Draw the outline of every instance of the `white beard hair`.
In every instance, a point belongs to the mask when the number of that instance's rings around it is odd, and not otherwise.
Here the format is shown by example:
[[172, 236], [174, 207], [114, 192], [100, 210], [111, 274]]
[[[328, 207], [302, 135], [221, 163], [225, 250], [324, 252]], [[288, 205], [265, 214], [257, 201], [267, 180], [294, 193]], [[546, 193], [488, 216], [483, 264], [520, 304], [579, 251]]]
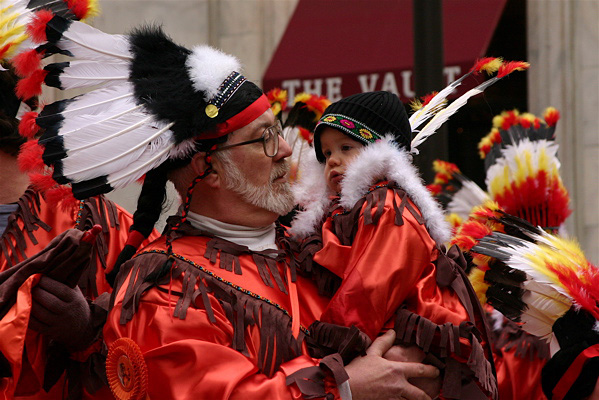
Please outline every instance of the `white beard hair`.
[[275, 165], [269, 178], [269, 184], [265, 186], [258, 186], [250, 183], [245, 173], [239, 168], [226, 151], [222, 151], [213, 155], [223, 164], [224, 171], [223, 176], [226, 188], [237, 194], [248, 203], [280, 215], [285, 215], [293, 209], [295, 203], [289, 182], [278, 184], [278, 188], [271, 182], [283, 173], [289, 171], [289, 166], [288, 161]]

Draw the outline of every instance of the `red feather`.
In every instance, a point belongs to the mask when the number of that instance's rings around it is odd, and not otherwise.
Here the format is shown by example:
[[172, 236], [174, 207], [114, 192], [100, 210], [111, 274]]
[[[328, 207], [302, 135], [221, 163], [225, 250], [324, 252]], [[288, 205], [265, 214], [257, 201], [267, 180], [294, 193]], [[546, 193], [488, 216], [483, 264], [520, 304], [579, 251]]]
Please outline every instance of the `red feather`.
[[44, 70], [38, 70], [33, 72], [29, 77], [21, 79], [17, 84], [15, 92], [18, 97], [25, 100], [42, 94], [42, 84], [44, 80], [48, 73], [48, 71]]
[[487, 58], [478, 59], [474, 65], [469, 72], [473, 72], [474, 74], [478, 74], [484, 70], [488, 64], [498, 59], [495, 57], [485, 57]]
[[44, 151], [43, 147], [39, 145], [38, 140], [31, 140], [26, 142], [21, 146], [20, 151], [18, 155], [18, 164], [21, 171], [26, 172], [43, 171], [45, 165], [43, 162], [42, 156]]
[[51, 175], [38, 173], [29, 174], [30, 180], [33, 186], [39, 190], [44, 193], [49, 190], [57, 186], [57, 182], [53, 179]]
[[12, 47], [13, 43], [9, 43], [1, 47], [0, 50], [0, 59], [4, 59], [5, 54], [8, 52], [11, 47]]
[[439, 92], [434, 91], [422, 97], [421, 96], [422, 102], [422, 107], [426, 106], [438, 93]]
[[425, 187], [434, 195], [437, 195], [441, 193], [441, 189], [442, 189], [441, 185], [437, 184], [430, 184]]
[[529, 63], [522, 61], [510, 61], [502, 64], [498, 71], [497, 78], [502, 78], [515, 71], [522, 71], [528, 69], [530, 65]]
[[556, 125], [560, 118], [560, 114], [559, 111], [554, 108], [550, 107], [545, 112], [544, 119], [548, 126], [552, 127]]
[[67, 4], [69, 8], [75, 15], [79, 20], [84, 19], [85, 19], [89, 11], [89, 3], [88, 1], [76, 0], [67, 0]]
[[75, 208], [79, 202], [73, 195], [72, 190], [70, 186], [59, 186], [51, 189], [46, 192], [44, 197], [47, 203], [52, 206], [57, 206], [59, 203], [63, 210], [67, 210]]
[[303, 138], [305, 140], [310, 144], [312, 144], [313, 140], [313, 135], [309, 130], [302, 127], [299, 127], [299, 132], [300, 134]]
[[36, 119], [39, 114], [34, 111], [30, 111], [23, 115], [19, 124], [19, 131], [20, 135], [26, 138], [32, 138], [39, 132], [40, 128], [36, 123]]
[[18, 75], [22, 77], [26, 77], [32, 74], [37, 70], [41, 69], [41, 61], [46, 50], [39, 52], [35, 49], [31, 49], [23, 52], [14, 57], [12, 61], [15, 71]]
[[31, 22], [27, 26], [26, 30], [29, 35], [34, 42], [39, 43], [47, 42], [46, 29], [47, 23], [55, 16], [52, 12], [48, 10], [41, 10], [35, 13], [34, 12]]

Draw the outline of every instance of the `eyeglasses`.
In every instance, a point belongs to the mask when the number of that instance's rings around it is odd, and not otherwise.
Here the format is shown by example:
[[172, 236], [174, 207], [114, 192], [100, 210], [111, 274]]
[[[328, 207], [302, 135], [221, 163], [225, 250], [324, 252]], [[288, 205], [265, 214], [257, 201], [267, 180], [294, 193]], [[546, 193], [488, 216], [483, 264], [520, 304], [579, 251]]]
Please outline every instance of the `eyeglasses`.
[[262, 141], [264, 152], [267, 157], [274, 157], [277, 155], [279, 147], [279, 136], [282, 137], [283, 131], [282, 127], [281, 122], [277, 120], [275, 124], [266, 128], [260, 138], [250, 140], [220, 147], [213, 151], [213, 152], [227, 149], [235, 147], [254, 143]]

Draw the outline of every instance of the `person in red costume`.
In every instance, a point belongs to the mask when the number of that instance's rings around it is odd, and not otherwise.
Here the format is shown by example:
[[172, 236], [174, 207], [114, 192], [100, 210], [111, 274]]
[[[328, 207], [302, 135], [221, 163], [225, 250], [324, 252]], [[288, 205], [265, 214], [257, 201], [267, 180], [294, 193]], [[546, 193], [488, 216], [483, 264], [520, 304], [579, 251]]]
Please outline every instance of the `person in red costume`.
[[[91, 301], [112, 290], [104, 275], [109, 272], [126, 240], [128, 230], [132, 223], [132, 215], [102, 196], [92, 198], [69, 205], [51, 203], [40, 191], [30, 184], [29, 176], [20, 170], [17, 156], [21, 146], [27, 146], [25, 138], [19, 135], [18, 122], [23, 113], [36, 107], [35, 98], [23, 103], [13, 93], [19, 79], [10, 68], [0, 73], [1, 98], [0, 111], [0, 173], [3, 178], [0, 183], [0, 277], [4, 277], [9, 270], [43, 250], [55, 237], [69, 229], [87, 230], [98, 223], [103, 229], [96, 241], [90, 263], [81, 275], [78, 285], [73, 288], [48, 276], [42, 276], [34, 287], [32, 276], [20, 287], [17, 304], [4, 311], [0, 323], [0, 370], [2, 374], [0, 393], [7, 398], [63, 399], [68, 384], [73, 395], [80, 396], [84, 382], [90, 383], [87, 389], [101, 387], [102, 381], [86, 381], [84, 374], [76, 373], [77, 369], [91, 364], [84, 351], [101, 331], [103, 309], [95, 305], [90, 307]], [[10, 280], [0, 279], [0, 291], [9, 290]], [[69, 380], [59, 379], [65, 367], [69, 372]], [[59, 357], [60, 361], [47, 359], [51, 355]], [[27, 314], [30, 320], [18, 318]], [[29, 295], [25, 289], [33, 285]], [[69, 356], [78, 360], [69, 361]]]
[[[282, 227], [275, 225], [276, 218], [292, 209], [293, 199], [288, 183], [290, 149], [262, 91], [240, 74], [238, 60], [206, 45], [187, 49], [172, 42], [160, 28], [144, 27], [126, 35], [108, 35], [89, 26], [53, 15], [34, 31], [47, 33], [42, 39], [44, 51], [67, 54], [85, 62], [84, 72], [76, 63], [51, 64], [32, 73], [23, 89], [25, 94], [37, 91], [41, 75], [45, 84], [67, 89], [77, 75], [77, 87], [90, 87], [89, 93], [48, 106], [39, 114], [26, 119], [29, 130], [46, 129], [40, 140], [44, 163], [53, 168], [52, 178], [59, 184], [67, 183], [76, 199], [105, 193], [145, 176], [131, 235], [114, 268], [115, 283], [111, 309], [102, 334], [107, 349], [106, 376], [115, 397], [125, 399], [312, 398], [337, 397], [361, 399], [402, 397], [421, 400], [429, 398], [423, 393], [412, 393], [406, 379], [438, 376], [438, 368], [420, 363], [389, 361], [382, 356], [393, 344], [393, 333], [374, 342], [365, 355], [345, 365], [338, 354], [316, 359], [309, 356], [305, 340], [310, 323], [319, 317], [329, 298], [320, 296], [312, 279], [313, 271], [306, 268]], [[185, 200], [180, 215], [170, 218], [165, 234], [135, 254], [151, 223], [137, 224], [140, 219], [155, 222], [169, 178]], [[111, 80], [107, 65], [120, 78]]]
[[[322, 245], [312, 260], [343, 280], [318, 321], [310, 327], [315, 346], [328, 347], [330, 351], [348, 350], [347, 327], [356, 327], [372, 341], [381, 333], [392, 328], [397, 332], [398, 343], [418, 346], [428, 361], [443, 366], [444, 376], [440, 397], [458, 399], [497, 398], [497, 389], [489, 344], [481, 307], [462, 269], [441, 248], [451, 232], [444, 224], [443, 214], [422, 183], [409, 155], [412, 134], [405, 109], [396, 95], [383, 91], [356, 94], [334, 103], [327, 108], [316, 127], [314, 142], [315, 156], [310, 167], [304, 166], [304, 174], [296, 191], [303, 207], [292, 224], [291, 233], [301, 238], [321, 235]], [[370, 341], [356, 340], [353, 344], [357, 352]], [[456, 256], [462, 256], [455, 247]]]

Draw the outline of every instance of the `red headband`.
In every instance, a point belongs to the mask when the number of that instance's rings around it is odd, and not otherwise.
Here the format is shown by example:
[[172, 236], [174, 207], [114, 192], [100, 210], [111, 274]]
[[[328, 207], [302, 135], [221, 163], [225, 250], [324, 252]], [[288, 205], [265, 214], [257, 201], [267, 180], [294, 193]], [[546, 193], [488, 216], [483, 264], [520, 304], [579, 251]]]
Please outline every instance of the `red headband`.
[[217, 138], [228, 134], [241, 128], [249, 124], [261, 116], [264, 112], [270, 108], [270, 103], [265, 95], [263, 93], [260, 97], [242, 111], [222, 123], [218, 124], [216, 130], [202, 135], [200, 140]]

